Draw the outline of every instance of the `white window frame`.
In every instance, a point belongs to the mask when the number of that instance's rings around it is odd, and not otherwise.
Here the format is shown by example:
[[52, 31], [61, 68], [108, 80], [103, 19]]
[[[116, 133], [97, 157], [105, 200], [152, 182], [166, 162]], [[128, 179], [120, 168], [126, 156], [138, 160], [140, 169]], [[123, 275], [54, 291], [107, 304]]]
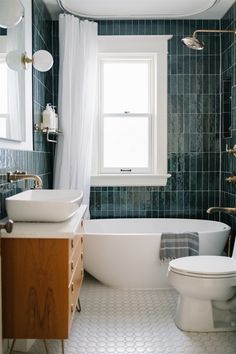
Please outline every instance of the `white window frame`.
[[[153, 127], [152, 128], [153, 118], [155, 112], [152, 95], [150, 95], [148, 104], [148, 108], [147, 112], [132, 113], [104, 113], [102, 107], [101, 103], [103, 100], [103, 80], [98, 84], [101, 88], [99, 98], [99, 105], [98, 103], [99, 111], [98, 115], [99, 117], [99, 126], [100, 130], [98, 138], [99, 148], [99, 153], [100, 159], [98, 160], [99, 166], [98, 170], [100, 174], [125, 174], [119, 169], [123, 167], [118, 168], [104, 167], [104, 154], [103, 143], [104, 139], [103, 135], [104, 131], [104, 118], [109, 117], [124, 117], [120, 119], [125, 119], [125, 116], [132, 117], [148, 117], [149, 124], [148, 159], [148, 168], [128, 167], [126, 168], [132, 170], [128, 173], [135, 174], [151, 174], [153, 169], [152, 164], [153, 160], [152, 156]], [[99, 78], [103, 78], [103, 73], [104, 63], [109, 62], [115, 62], [119, 63], [124, 62], [144, 62], [148, 63], [149, 67], [149, 90], [151, 94], [153, 92], [154, 80], [153, 81], [155, 62], [155, 56], [153, 55], [142, 53], [137, 53], [127, 54], [129, 53], [115, 54], [106, 53], [99, 55]]]
[[[150, 56], [154, 59], [155, 86], [153, 103], [152, 142], [152, 170], [147, 173], [104, 173], [101, 171], [99, 158], [101, 151], [99, 145], [99, 136], [96, 137], [97, 143], [94, 152], [95, 160], [93, 164], [94, 169], [92, 174], [91, 181], [91, 186], [164, 186], [167, 182], [167, 178], [171, 176], [167, 172], [167, 66], [167, 49], [168, 40], [172, 38], [171, 34], [161, 36], [98, 36], [98, 48], [99, 56], [103, 57], [110, 56], [116, 57], [128, 55], [132, 56], [139, 55]], [[99, 127], [97, 130], [99, 135], [101, 131]]]

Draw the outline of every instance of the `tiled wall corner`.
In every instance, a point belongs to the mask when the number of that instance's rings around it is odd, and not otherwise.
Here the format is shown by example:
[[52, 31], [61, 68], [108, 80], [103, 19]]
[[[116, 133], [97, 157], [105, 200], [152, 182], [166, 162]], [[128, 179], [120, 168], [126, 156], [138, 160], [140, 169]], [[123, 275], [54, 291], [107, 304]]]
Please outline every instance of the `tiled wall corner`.
[[[38, 50], [43, 49], [48, 51], [53, 54], [53, 23], [48, 12], [44, 3], [40, 0], [34, 0], [33, 3], [32, 19], [33, 25], [33, 53]], [[53, 68], [46, 72], [40, 72], [33, 68], [33, 123], [40, 125], [42, 118], [42, 112], [45, 108], [46, 103], [50, 103], [53, 104], [53, 88], [54, 84], [53, 77]], [[42, 134], [42, 132], [34, 130], [34, 151], [43, 151], [52, 152], [54, 147], [53, 144], [47, 143], [46, 138], [46, 134]]]

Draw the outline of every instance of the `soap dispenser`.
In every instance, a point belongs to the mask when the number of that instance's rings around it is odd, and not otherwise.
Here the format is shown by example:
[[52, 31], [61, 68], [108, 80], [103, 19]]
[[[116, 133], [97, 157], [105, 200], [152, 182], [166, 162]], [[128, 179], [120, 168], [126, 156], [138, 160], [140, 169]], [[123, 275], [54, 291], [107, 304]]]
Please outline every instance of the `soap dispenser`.
[[50, 103], [49, 102], [46, 106], [46, 108], [43, 112], [43, 116], [42, 129], [56, 130], [55, 129], [55, 112], [52, 107]]

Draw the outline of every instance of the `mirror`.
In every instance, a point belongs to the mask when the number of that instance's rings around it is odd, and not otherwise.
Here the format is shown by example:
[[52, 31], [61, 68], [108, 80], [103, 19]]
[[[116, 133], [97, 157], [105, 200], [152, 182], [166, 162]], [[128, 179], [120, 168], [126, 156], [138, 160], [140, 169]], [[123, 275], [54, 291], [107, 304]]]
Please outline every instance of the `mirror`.
[[16, 25], [7, 29], [0, 27], [0, 107], [0, 146], [4, 148], [12, 148], [17, 149], [32, 150], [32, 68], [30, 65], [27, 70], [20, 70], [18, 71], [12, 70], [7, 66], [6, 59], [7, 53], [17, 50], [22, 53], [27, 52], [27, 54], [32, 55], [32, 30], [31, 7], [31, 1], [23, 0], [21, 2], [24, 7], [24, 16], [20, 22]]

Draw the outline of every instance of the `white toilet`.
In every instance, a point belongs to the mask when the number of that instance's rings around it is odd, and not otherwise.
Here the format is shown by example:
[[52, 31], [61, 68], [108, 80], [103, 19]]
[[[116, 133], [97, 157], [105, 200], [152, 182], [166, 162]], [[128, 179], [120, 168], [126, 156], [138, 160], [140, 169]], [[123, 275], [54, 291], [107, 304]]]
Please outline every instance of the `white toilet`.
[[226, 331], [236, 331], [236, 241], [235, 243], [232, 258], [220, 256], [197, 256], [180, 258], [170, 261], [168, 271], [168, 278], [173, 287], [179, 292], [178, 302], [176, 311], [175, 320], [176, 326], [185, 331], [207, 332]]

